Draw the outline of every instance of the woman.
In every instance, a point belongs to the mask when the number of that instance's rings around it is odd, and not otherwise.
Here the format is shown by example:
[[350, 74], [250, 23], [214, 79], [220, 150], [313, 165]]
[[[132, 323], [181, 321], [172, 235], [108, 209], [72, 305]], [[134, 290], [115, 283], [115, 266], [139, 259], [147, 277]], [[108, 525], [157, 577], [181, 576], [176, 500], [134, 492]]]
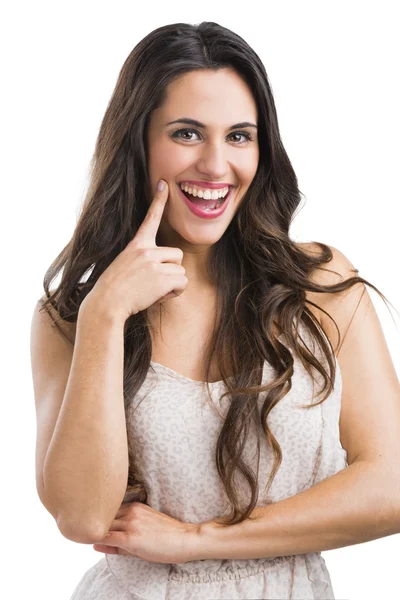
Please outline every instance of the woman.
[[[241, 37], [214, 22], [195, 25], [180, 23], [158, 28], [142, 39], [125, 61], [99, 132], [87, 197], [72, 239], [49, 268], [44, 279], [45, 295], [35, 307], [32, 326], [32, 361], [38, 422], [37, 449], [37, 486], [40, 499], [55, 519], [62, 534], [73, 541], [90, 544], [106, 555], [83, 575], [71, 598], [159, 599], [334, 598], [332, 583], [321, 552], [400, 532], [399, 467], [394, 458], [400, 437], [399, 384], [380, 325], [365, 284], [371, 286], [339, 250], [321, 243], [295, 243], [288, 230], [301, 198], [297, 179], [281, 140], [273, 97], [262, 61]], [[58, 287], [50, 293], [49, 284], [64, 267]]]

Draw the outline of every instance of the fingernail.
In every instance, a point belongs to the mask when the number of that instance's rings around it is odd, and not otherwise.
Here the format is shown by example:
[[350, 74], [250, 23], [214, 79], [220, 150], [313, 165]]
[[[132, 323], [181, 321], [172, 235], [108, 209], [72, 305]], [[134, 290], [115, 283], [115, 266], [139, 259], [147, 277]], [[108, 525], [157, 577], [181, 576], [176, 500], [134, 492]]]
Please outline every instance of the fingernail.
[[161, 179], [160, 181], [159, 179], [158, 185], [157, 187], [158, 191], [163, 191], [165, 187], [165, 182]]

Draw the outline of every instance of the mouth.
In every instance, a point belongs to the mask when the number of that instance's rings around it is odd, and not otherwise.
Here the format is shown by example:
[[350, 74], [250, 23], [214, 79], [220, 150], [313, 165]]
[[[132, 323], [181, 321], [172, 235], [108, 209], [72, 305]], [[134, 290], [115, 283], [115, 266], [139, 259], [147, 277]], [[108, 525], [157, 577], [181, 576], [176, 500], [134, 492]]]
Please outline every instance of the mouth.
[[196, 216], [208, 219], [217, 217], [223, 214], [227, 207], [232, 196], [232, 191], [234, 186], [229, 185], [229, 190], [226, 196], [217, 200], [207, 200], [195, 197], [185, 192], [180, 187], [179, 182], [177, 185], [179, 194], [184, 201], [189, 210]]

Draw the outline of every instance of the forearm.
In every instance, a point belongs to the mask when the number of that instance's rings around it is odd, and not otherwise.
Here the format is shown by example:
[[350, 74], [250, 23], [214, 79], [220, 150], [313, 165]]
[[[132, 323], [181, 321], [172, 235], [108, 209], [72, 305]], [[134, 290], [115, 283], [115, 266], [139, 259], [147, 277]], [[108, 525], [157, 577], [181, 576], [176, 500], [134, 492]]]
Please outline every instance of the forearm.
[[53, 505], [57, 507], [57, 522], [61, 532], [70, 539], [87, 543], [105, 528], [119, 509], [125, 492], [128, 474], [128, 452], [125, 415], [123, 397], [123, 324], [108, 318], [103, 312], [97, 311], [91, 306], [82, 307], [78, 314], [75, 344], [71, 368], [62, 405], [53, 436], [46, 456], [43, 475], [46, 492], [52, 499]]
[[394, 534], [400, 533], [400, 501], [398, 472], [380, 464], [360, 461], [352, 464], [343, 470], [308, 489], [294, 496], [272, 504], [254, 509], [249, 516], [258, 518], [252, 521], [248, 519], [236, 525], [222, 526], [212, 520], [201, 524], [197, 541], [199, 559], [215, 558], [228, 559], [266, 558], [323, 551], [361, 543]]

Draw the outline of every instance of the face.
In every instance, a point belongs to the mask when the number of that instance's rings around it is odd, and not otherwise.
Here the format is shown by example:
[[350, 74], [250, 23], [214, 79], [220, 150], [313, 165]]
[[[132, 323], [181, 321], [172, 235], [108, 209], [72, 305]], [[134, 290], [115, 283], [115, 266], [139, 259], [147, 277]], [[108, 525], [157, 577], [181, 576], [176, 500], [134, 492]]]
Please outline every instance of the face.
[[[257, 106], [250, 90], [237, 73], [229, 69], [215, 71], [207, 70], [188, 72], [167, 86], [167, 97], [164, 104], [152, 112], [147, 133], [150, 183], [152, 194], [156, 193], [157, 182], [161, 178], [167, 181], [169, 188], [169, 197], [166, 203], [160, 227], [158, 240], [161, 244], [181, 248], [184, 253], [204, 254], [209, 247], [220, 239], [237, 211], [240, 204], [256, 173], [259, 157], [257, 134], [257, 120]], [[179, 186], [180, 182], [188, 182], [191, 189], [207, 188], [208, 183], [232, 185], [224, 213], [212, 218], [203, 218], [193, 213], [186, 204]], [[170, 124], [171, 121], [188, 118], [198, 121], [203, 126], [179, 122]], [[198, 204], [199, 198], [190, 197]], [[199, 182], [197, 186], [189, 182]], [[236, 127], [245, 122], [249, 124]]]

